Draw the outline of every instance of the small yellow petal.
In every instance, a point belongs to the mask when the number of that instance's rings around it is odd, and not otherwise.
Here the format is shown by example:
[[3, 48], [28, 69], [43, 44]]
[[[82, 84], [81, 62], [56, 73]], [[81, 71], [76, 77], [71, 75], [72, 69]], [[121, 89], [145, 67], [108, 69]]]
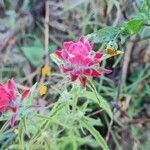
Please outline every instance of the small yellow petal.
[[42, 74], [48, 76], [52, 75], [51, 74], [51, 70], [48, 66], [44, 66], [42, 69]]
[[42, 85], [39, 91], [40, 96], [45, 95], [47, 91], [47, 86], [43, 85], [43, 87]]

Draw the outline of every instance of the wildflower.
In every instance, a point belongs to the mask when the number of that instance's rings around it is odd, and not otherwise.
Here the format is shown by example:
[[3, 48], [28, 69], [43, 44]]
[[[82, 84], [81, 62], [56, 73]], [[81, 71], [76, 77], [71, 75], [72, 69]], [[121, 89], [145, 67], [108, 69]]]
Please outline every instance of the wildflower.
[[108, 48], [104, 51], [106, 51], [106, 53], [112, 56], [118, 55], [117, 54], [117, 50], [113, 48]]
[[51, 72], [51, 70], [48, 66], [44, 66], [42, 69], [42, 74], [48, 76], [50, 76]]
[[[0, 84], [0, 112], [5, 112], [7, 110], [11, 110], [12, 114], [12, 116], [10, 122], [11, 127], [13, 127], [15, 122], [16, 115], [19, 109], [19, 106], [16, 100], [16, 97], [17, 91], [15, 87], [14, 81], [9, 79], [7, 82], [7, 85]], [[30, 90], [24, 90], [22, 94], [20, 94], [20, 100], [24, 100], [24, 99], [28, 94]]]
[[6, 86], [2, 84], [0, 84], [0, 112], [3, 112], [7, 110], [9, 106], [10, 101], [13, 101], [14, 100], [14, 96], [15, 92], [14, 94], [15, 90], [14, 92], [14, 87], [12, 87], [10, 79], [7, 83], [7, 86]]
[[78, 42], [74, 42], [70, 41], [68, 42], [64, 42], [63, 47], [65, 47], [61, 50], [57, 50], [55, 53], [56, 56], [60, 58], [63, 62], [60, 66], [59, 66], [62, 73], [66, 75], [67, 74], [69, 74], [72, 82], [78, 79], [78, 77], [83, 87], [87, 86], [86, 85], [87, 77], [98, 77], [103, 73], [110, 73], [111, 71], [112, 70], [104, 69], [100, 69], [104, 71], [99, 72], [96, 68], [95, 66], [100, 63], [103, 53], [99, 52], [95, 52], [92, 50], [93, 46], [93, 44], [87, 41], [86, 41], [82, 36]]
[[40, 89], [39, 93], [40, 95], [41, 96], [46, 94], [47, 90], [47, 86], [43, 85]]

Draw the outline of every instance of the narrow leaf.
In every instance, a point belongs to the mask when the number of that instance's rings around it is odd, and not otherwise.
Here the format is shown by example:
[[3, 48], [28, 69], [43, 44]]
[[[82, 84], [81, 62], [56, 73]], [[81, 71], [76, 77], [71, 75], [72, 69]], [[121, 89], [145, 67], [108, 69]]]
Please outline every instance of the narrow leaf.
[[41, 135], [41, 131], [47, 130], [46, 129], [48, 126], [52, 118], [56, 116], [59, 112], [61, 112], [65, 105], [65, 103], [57, 103], [53, 108], [50, 113], [48, 117], [49, 117], [49, 120], [45, 119], [45, 120], [40, 127], [33, 137], [32, 139], [35, 140]]
[[80, 120], [82, 121], [81, 122], [86, 129], [90, 132], [99, 144], [103, 149], [104, 150], [109, 150], [108, 146], [105, 140], [104, 139], [96, 129], [84, 118]]
[[112, 119], [112, 112], [109, 105], [105, 99], [104, 101], [104, 98], [99, 95], [97, 96], [99, 97], [96, 96], [94, 92], [88, 91], [86, 91], [80, 96], [83, 97], [90, 99], [99, 104], [99, 105], [102, 109], [106, 111], [107, 114], [108, 112], [108, 114]]

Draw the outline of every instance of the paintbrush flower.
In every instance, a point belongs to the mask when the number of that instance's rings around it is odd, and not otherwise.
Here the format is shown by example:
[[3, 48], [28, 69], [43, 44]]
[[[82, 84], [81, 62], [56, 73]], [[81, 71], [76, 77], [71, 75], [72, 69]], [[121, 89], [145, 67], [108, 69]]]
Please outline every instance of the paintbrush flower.
[[63, 63], [59, 65], [61, 72], [65, 75], [70, 75], [71, 81], [76, 81], [78, 78], [84, 88], [86, 85], [87, 77], [98, 77], [102, 75], [104, 73], [109, 73], [112, 71], [107, 69], [101, 68], [97, 68], [97, 66], [100, 62], [103, 55], [104, 54], [100, 52], [96, 52], [92, 50], [94, 44], [87, 41], [86, 41], [82, 36], [78, 42], [74, 42], [70, 41], [68, 42], [64, 42], [63, 47], [63, 49], [55, 51], [55, 55], [61, 59]]

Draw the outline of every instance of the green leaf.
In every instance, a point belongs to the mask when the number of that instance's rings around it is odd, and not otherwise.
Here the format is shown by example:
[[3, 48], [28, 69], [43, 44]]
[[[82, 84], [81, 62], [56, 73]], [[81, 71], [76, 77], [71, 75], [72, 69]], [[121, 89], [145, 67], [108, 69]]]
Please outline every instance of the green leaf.
[[116, 39], [119, 33], [120, 33], [120, 29], [116, 27], [111, 27], [107, 26], [109, 27], [105, 27], [99, 30], [94, 33], [90, 34], [85, 37], [86, 39], [95, 43], [102, 43], [111, 41]]
[[128, 35], [132, 35], [139, 32], [144, 22], [144, 20], [142, 19], [134, 19], [132, 20], [131, 20], [123, 24], [122, 29], [123, 27], [123, 31], [125, 31]]
[[88, 117], [85, 117], [86, 120], [93, 126], [102, 126], [103, 125], [100, 119], [96, 119]]
[[52, 111], [51, 109], [50, 117], [54, 117], [61, 111], [63, 111], [61, 110], [65, 107], [63, 106], [66, 106], [66, 103], [62, 102], [63, 103], [59, 103], [53, 107]]
[[22, 50], [25, 56], [33, 66], [38, 66], [40, 63], [44, 54], [44, 50], [42, 46], [42, 42], [41, 44], [40, 40], [36, 39], [34, 43], [33, 42], [33, 46], [29, 47], [30, 46], [24, 47], [22, 47]]
[[36, 140], [39, 136], [40, 138], [40, 136], [42, 133], [42, 131], [46, 130], [46, 129], [51, 121], [56, 115], [60, 113], [66, 104], [67, 103], [56, 103], [55, 105], [48, 116], [49, 118], [49, 120], [48, 120], [44, 118], [45, 121], [43, 122], [38, 130], [34, 135], [32, 139], [32, 141]]
[[93, 136], [103, 149], [104, 150], [109, 150], [108, 146], [106, 142], [102, 136], [100, 134], [91, 124], [92, 123], [88, 123], [90, 122], [88, 121], [84, 118], [82, 118], [81, 121], [82, 124]]
[[18, 136], [19, 140], [20, 148], [24, 150], [24, 131], [23, 120], [21, 120], [19, 124], [18, 132]]
[[99, 95], [98, 94], [98, 98], [95, 93], [90, 91], [86, 91], [80, 96], [83, 97], [88, 98], [99, 104], [100, 107], [107, 112], [110, 117], [112, 118], [112, 112], [109, 105], [105, 99], [104, 101], [104, 98]]

